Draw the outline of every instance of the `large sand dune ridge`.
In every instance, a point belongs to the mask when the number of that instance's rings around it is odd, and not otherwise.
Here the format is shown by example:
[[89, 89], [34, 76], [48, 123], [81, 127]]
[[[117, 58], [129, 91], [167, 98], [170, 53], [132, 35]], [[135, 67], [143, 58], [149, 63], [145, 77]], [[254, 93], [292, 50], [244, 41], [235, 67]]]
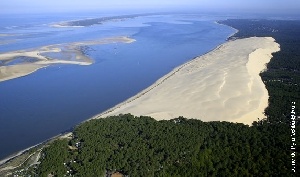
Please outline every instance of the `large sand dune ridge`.
[[93, 118], [105, 117], [111, 115], [130, 113], [138, 116], [143, 115], [151, 116], [158, 120], [175, 118], [181, 116], [200, 119], [204, 121], [214, 121], [218, 120], [222, 121], [239, 122], [247, 124], [251, 124], [254, 120], [265, 117], [263, 113], [268, 104], [268, 93], [259, 75], [259, 73], [265, 69], [265, 65], [269, 62], [272, 57], [272, 53], [279, 51], [279, 45], [272, 37], [254, 37], [229, 41], [210, 52], [176, 68], [171, 72], [160, 79], [152, 85], [135, 96], [105, 112]]

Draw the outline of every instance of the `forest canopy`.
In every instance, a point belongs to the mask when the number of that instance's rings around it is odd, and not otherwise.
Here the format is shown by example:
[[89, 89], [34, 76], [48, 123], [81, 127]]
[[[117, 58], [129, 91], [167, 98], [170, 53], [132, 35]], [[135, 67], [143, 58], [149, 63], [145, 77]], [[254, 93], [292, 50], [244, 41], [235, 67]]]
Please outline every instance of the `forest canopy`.
[[[300, 112], [300, 21], [266, 20], [235, 20], [218, 21], [240, 30], [229, 39], [250, 37], [254, 36], [273, 37], [280, 45], [281, 50], [275, 54], [267, 66], [268, 70], [260, 74], [270, 95], [268, 107], [265, 111], [266, 119], [253, 122], [252, 127], [240, 123], [218, 122], [205, 122], [194, 119], [188, 119], [181, 117], [170, 120], [157, 121], [150, 117], [136, 117], [130, 114], [115, 116], [104, 119], [90, 120], [75, 127], [72, 139], [57, 140], [43, 150], [40, 164], [27, 173], [47, 176], [51, 174], [55, 176], [71, 175], [76, 176], [108, 176], [116, 172], [130, 176], [234, 176], [298, 176], [292, 170], [292, 162], [291, 153], [296, 152], [296, 169], [300, 169], [299, 146], [300, 133], [296, 133], [296, 150], [291, 151], [291, 108], [294, 101], [296, 116]], [[295, 132], [300, 132], [299, 120], [296, 120]]]
[[[92, 120], [82, 124], [75, 128], [73, 137], [70, 141], [62, 140], [58, 140], [53, 144], [45, 149], [38, 172], [42, 176], [46, 176], [51, 173], [54, 175], [60, 176], [69, 173], [75, 176], [102, 176], [109, 173], [118, 172], [124, 175], [135, 176], [255, 176], [285, 176], [291, 173], [290, 148], [290, 134], [288, 133], [290, 129], [286, 124], [266, 124], [263, 126], [250, 126], [238, 123], [220, 122], [202, 122], [201, 120], [187, 119], [181, 117], [171, 120], [157, 121], [149, 117], [136, 117], [129, 114], [124, 115], [114, 116], [104, 119]], [[300, 131], [299, 126], [297, 131]]]

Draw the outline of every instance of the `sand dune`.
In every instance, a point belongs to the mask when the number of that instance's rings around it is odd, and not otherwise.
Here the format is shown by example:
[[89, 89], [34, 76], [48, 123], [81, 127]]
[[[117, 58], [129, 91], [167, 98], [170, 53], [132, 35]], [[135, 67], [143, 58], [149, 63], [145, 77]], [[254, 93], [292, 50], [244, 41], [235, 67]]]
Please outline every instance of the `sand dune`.
[[245, 123], [250, 124], [258, 118], [264, 118], [263, 112], [268, 104], [268, 93], [259, 75], [260, 72], [265, 68], [265, 64], [269, 62], [272, 56], [271, 53], [279, 51], [279, 44], [276, 43], [273, 38], [267, 37], [251, 37], [253, 38], [239, 39], [234, 41], [230, 41], [222, 45], [210, 52], [176, 68], [151, 86], [135, 96], [105, 112], [94, 117], [95, 118], [105, 117], [111, 115], [117, 115], [121, 113], [130, 113], [138, 116], [143, 115], [151, 116], [159, 120], [164, 119], [170, 119], [182, 116], [189, 118], [197, 118], [206, 121], [212, 121], [216, 120]]

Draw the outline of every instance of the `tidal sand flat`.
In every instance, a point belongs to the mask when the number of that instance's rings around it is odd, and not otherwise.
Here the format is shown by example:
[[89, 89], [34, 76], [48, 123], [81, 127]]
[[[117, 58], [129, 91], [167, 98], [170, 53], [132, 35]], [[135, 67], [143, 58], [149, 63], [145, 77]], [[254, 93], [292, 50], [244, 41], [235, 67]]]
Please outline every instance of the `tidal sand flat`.
[[3, 81], [27, 75], [36, 71], [41, 68], [48, 66], [52, 64], [58, 64], [62, 63], [64, 64], [68, 64], [89, 65], [93, 63], [93, 60], [85, 54], [83, 50], [80, 48], [81, 46], [106, 44], [119, 42], [128, 43], [134, 42], [134, 40], [130, 38], [126, 37], [114, 37], [112, 38], [106, 38], [98, 40], [90, 41], [77, 42], [66, 44], [60, 44], [45, 46], [36, 49], [22, 50], [8, 52], [0, 54], [0, 81]]
[[265, 65], [269, 62], [272, 57], [272, 53], [279, 51], [279, 45], [272, 37], [252, 37], [230, 41], [218, 47], [214, 50], [202, 56], [196, 58], [176, 68], [171, 72], [154, 83], [154, 84], [133, 97], [107, 111], [94, 117], [95, 118], [100, 118], [108, 116], [129, 113], [139, 116], [140, 115], [152, 116], [158, 120], [175, 118], [179, 116], [183, 116], [187, 118], [197, 118], [206, 121], [222, 121], [237, 122], [246, 124], [250, 124], [258, 118], [264, 118], [264, 110], [268, 105], [268, 93], [259, 75], [259, 73], [265, 69]]
[[136, 18], [134, 17], [149, 15], [147, 14], [138, 14], [136, 15], [128, 15], [114, 16], [108, 17], [94, 18], [84, 19], [71, 21], [61, 22], [56, 24], [50, 25], [53, 27], [83, 27], [102, 24], [105, 22], [112, 21], [119, 21], [124, 20], [130, 18]]
[[0, 37], [15, 36], [13, 35], [15, 34], [4, 34], [0, 33]]

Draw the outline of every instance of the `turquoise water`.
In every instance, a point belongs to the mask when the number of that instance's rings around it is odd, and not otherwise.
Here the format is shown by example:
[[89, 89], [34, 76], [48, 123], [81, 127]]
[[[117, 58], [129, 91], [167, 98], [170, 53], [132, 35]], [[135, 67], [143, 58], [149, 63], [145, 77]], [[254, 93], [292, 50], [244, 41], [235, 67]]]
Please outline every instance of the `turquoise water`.
[[71, 128], [77, 124], [129, 98], [149, 86], [161, 77], [169, 72], [174, 68], [190, 60], [211, 50], [225, 41], [228, 36], [235, 31], [229, 27], [214, 22], [217, 18], [200, 15], [160, 15], [146, 16], [115, 22], [110, 22], [85, 28], [55, 28], [50, 26], [57, 22], [98, 16], [94, 15], [60, 16], [35, 16], [21, 20], [19, 16], [0, 17], [0, 34], [8, 33], [12, 36], [0, 36], [0, 41], [15, 41], [10, 43], [0, 45], [0, 52], [28, 49], [46, 45], [97, 39], [115, 36], [129, 36], [137, 41], [129, 44], [121, 43], [89, 46], [88, 55], [94, 60], [94, 64], [88, 66], [68, 65], [55, 65], [41, 69], [34, 73], [27, 76], [7, 81], [0, 82], [0, 159], [23, 149], [41, 142]]

